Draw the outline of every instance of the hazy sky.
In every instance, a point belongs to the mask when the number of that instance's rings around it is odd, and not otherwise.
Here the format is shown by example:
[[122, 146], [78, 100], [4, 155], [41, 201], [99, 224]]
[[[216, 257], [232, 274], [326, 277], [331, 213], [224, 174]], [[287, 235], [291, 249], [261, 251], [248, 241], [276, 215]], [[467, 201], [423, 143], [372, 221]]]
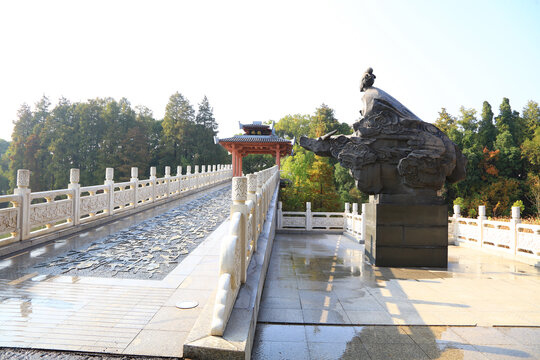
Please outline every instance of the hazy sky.
[[277, 120], [290, 113], [311, 114], [323, 102], [333, 108], [338, 119], [351, 124], [359, 117], [360, 103], [359, 80], [366, 67], [372, 66], [377, 77], [375, 84], [395, 97], [425, 121], [433, 122], [442, 106], [456, 116], [461, 105], [481, 110], [483, 100], [491, 102], [496, 114], [503, 97], [508, 97], [513, 108], [520, 111], [529, 99], [540, 102], [540, 4], [539, 0], [517, 1], [275, 1], [72, 1], [18, 1], [0, 2], [0, 137], [9, 140], [17, 111], [23, 102], [33, 105], [45, 94], [55, 105], [61, 95], [74, 102], [97, 97], [127, 98], [133, 106], [144, 105], [152, 109], [156, 118], [162, 118], [169, 96], [178, 91], [188, 98], [195, 108], [205, 94], [213, 107], [221, 137], [238, 132], [238, 122]]

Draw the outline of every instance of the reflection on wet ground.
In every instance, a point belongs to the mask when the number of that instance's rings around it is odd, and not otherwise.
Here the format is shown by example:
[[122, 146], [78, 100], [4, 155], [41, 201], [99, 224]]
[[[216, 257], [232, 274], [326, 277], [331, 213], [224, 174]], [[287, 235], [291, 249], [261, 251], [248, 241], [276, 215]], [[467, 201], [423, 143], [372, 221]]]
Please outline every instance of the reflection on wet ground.
[[[65, 352], [57, 356], [48, 352], [6, 350], [5, 348], [44, 349], [137, 355], [168, 356], [182, 357], [183, 343], [205, 304], [217, 286], [220, 239], [227, 223], [222, 223], [216, 231], [206, 236], [213, 224], [212, 216], [220, 214], [209, 214], [214, 199], [221, 196], [224, 203], [229, 203], [230, 185], [222, 185], [125, 218], [81, 234], [64, 239], [0, 260], [0, 360], [8, 352], [11, 359], [32, 357], [47, 358], [70, 358]], [[107, 236], [140, 237], [147, 230], [147, 244], [141, 244], [142, 250], [158, 252], [152, 240], [169, 240], [172, 245], [176, 244], [172, 236], [194, 235], [202, 240], [201, 245], [192, 250], [182, 262], [174, 266], [162, 280], [157, 275], [152, 279], [123, 278], [110, 271], [84, 273], [82, 268], [67, 275], [46, 272], [41, 264], [55, 263], [64, 257], [76, 263], [72, 255], [90, 247], [99, 247]], [[124, 252], [117, 253], [113, 260], [128, 264], [133, 257], [126, 256], [133, 249], [124, 245]], [[174, 307], [177, 302], [187, 300], [199, 302], [199, 307], [181, 310]], [[164, 213], [160, 226], [155, 225], [161, 220], [151, 218]], [[188, 216], [187, 212], [197, 211], [197, 216]]]
[[277, 234], [261, 302], [253, 355], [255, 359], [363, 359], [513, 359], [540, 358], [540, 269], [467, 248], [449, 247], [449, 269], [414, 269], [373, 267], [363, 262], [363, 246], [339, 235], [325, 235]]

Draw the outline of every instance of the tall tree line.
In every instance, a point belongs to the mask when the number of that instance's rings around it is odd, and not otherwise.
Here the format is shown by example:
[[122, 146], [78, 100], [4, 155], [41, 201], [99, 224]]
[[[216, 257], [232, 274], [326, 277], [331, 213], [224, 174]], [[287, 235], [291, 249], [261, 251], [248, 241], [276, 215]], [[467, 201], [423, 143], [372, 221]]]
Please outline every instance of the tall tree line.
[[520, 113], [512, 109], [508, 98], [503, 98], [497, 117], [488, 101], [484, 101], [480, 115], [475, 109], [461, 108], [458, 116], [452, 116], [443, 107], [435, 124], [451, 138], [462, 150], [468, 159], [466, 180], [455, 184], [446, 184], [444, 191], [449, 204], [459, 204], [463, 209], [462, 213], [468, 216], [477, 216], [477, 207], [485, 204], [488, 216], [508, 216], [513, 205], [520, 205], [525, 216], [538, 216], [540, 209], [540, 110], [537, 102], [529, 101]]
[[127, 99], [100, 98], [73, 103], [63, 97], [54, 107], [45, 95], [33, 108], [24, 103], [19, 110], [9, 146], [5, 141], [0, 142], [0, 193], [7, 193], [16, 186], [16, 169], [29, 169], [32, 173], [30, 186], [32, 191], [65, 188], [69, 181], [69, 168], [81, 169], [81, 185], [98, 185], [104, 181], [105, 167], [115, 168], [115, 181], [127, 181], [130, 177], [130, 167], [139, 167], [139, 177], [147, 178], [150, 166], [156, 166], [161, 176], [165, 166], [208, 165], [230, 162], [230, 158], [221, 146], [214, 144], [213, 138], [217, 133], [217, 123], [208, 100], [205, 96], [196, 111], [187, 99], [177, 92], [170, 97], [163, 120], [156, 120], [150, 110], [143, 106], [133, 108]]

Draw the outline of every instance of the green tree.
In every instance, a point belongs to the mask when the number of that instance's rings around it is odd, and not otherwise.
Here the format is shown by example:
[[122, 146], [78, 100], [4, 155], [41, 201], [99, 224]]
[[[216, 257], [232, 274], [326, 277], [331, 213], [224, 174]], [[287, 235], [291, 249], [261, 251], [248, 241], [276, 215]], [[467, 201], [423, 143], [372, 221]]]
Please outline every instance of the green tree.
[[315, 156], [315, 160], [308, 171], [309, 179], [309, 184], [308, 188], [313, 211], [321, 211], [325, 212], [340, 211], [342, 204], [339, 196], [335, 188], [333, 177], [334, 170], [328, 158], [325, 157]]
[[223, 163], [228, 161], [228, 155], [221, 145], [215, 143], [214, 138], [217, 133], [218, 125], [213, 114], [213, 109], [210, 105], [206, 95], [199, 105], [198, 111], [196, 117], [193, 133], [194, 138], [193, 155], [193, 160], [195, 163], [208, 164], [216, 164]]
[[491, 150], [493, 149], [493, 144], [496, 138], [497, 134], [497, 130], [493, 123], [493, 114], [491, 105], [486, 101], [484, 101], [482, 110], [481, 119], [478, 130], [478, 142], [482, 147], [486, 147]]
[[523, 109], [523, 120], [525, 128], [526, 136], [528, 139], [534, 136], [535, 132], [540, 126], [540, 109], [538, 103], [534, 101], [530, 100], [527, 104]]
[[275, 125], [274, 129], [275, 129], [277, 135], [281, 137], [297, 138], [298, 140], [302, 136], [307, 136], [310, 131], [310, 122], [311, 118], [310, 115], [295, 114], [293, 115], [287, 115], [279, 120]]
[[275, 159], [272, 155], [268, 154], [250, 154], [244, 157], [243, 156], [242, 164], [243, 174], [251, 174], [271, 167], [275, 165]]
[[9, 169], [9, 159], [7, 153], [10, 143], [4, 139], [0, 139], [0, 195], [4, 195], [8, 193], [10, 189], [9, 182], [9, 177], [8, 173]]
[[163, 133], [166, 141], [166, 145], [171, 153], [170, 163], [187, 165], [192, 163], [194, 141], [193, 136], [195, 132], [195, 111], [187, 99], [181, 93], [177, 92], [170, 97], [166, 107], [165, 116], [162, 124], [163, 128]]

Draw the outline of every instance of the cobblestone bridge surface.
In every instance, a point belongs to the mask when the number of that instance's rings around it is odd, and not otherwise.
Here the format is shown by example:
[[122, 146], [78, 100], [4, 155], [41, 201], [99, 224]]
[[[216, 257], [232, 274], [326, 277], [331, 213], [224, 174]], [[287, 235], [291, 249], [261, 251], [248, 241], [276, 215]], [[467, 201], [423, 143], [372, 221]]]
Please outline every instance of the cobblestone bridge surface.
[[140, 360], [144, 359], [151, 360], [170, 360], [176, 358], [165, 357], [150, 357], [146, 356], [142, 357], [125, 356], [108, 354], [106, 355], [90, 354], [70, 352], [54, 351], [19, 349], [12, 349], [0, 348], [0, 360], [76, 360]]
[[229, 215], [230, 207], [230, 187], [224, 187], [181, 205], [153, 218], [149, 219], [76, 250], [71, 250], [64, 254], [35, 265], [32, 270], [45, 276], [50, 275], [66, 275], [112, 277], [142, 279], [152, 278], [158, 280], [164, 277], [193, 249]]

